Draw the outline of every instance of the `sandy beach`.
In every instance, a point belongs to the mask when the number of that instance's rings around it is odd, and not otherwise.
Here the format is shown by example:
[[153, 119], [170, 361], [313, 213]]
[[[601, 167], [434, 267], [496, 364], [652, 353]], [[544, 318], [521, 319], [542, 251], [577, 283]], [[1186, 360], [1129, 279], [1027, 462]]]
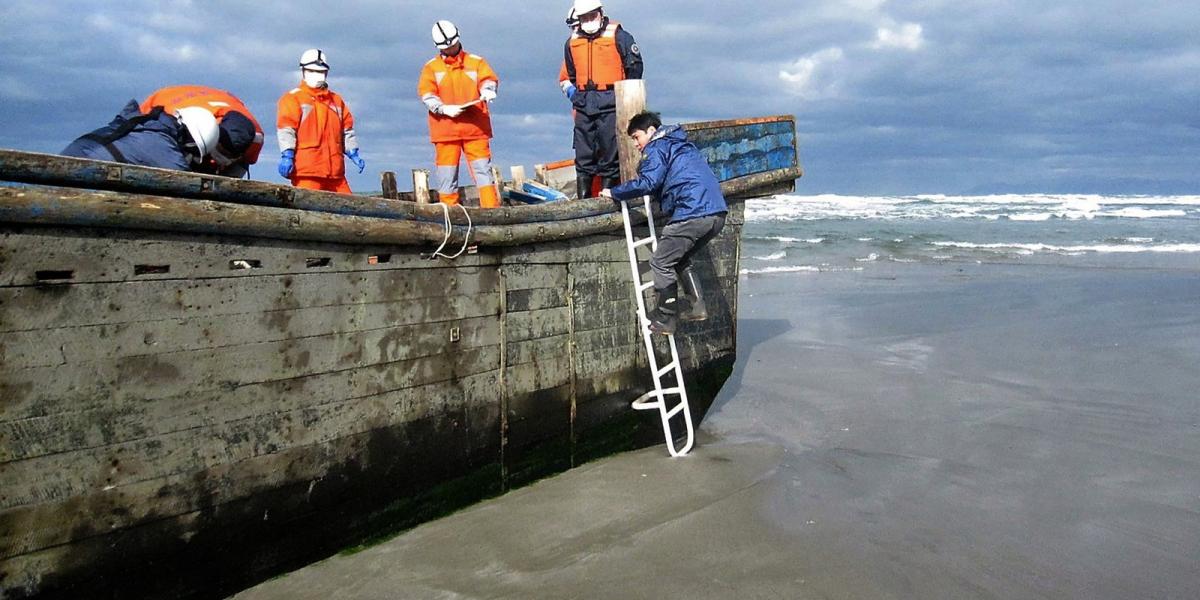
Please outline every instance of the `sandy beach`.
[[1180, 598], [1200, 598], [1200, 304], [1200, 267], [1183, 261], [1162, 269], [957, 263], [881, 265], [868, 271], [751, 276], [742, 281], [738, 368], [706, 419], [700, 445], [688, 458], [672, 460], [658, 447], [600, 460], [428, 524], [356, 554], [335, 557], [237, 595], [238, 599], [367, 598]]

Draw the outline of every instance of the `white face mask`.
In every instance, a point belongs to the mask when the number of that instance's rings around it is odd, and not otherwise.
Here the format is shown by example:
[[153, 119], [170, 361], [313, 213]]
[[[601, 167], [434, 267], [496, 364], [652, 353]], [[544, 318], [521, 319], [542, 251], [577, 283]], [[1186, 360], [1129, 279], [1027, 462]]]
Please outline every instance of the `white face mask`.
[[327, 72], [312, 71], [306, 70], [303, 73], [303, 79], [306, 85], [312, 88], [323, 88], [327, 86], [326, 78]]
[[580, 22], [580, 27], [583, 32], [590, 35], [594, 34], [600, 30], [603, 19], [603, 17], [601, 16], [592, 20]]

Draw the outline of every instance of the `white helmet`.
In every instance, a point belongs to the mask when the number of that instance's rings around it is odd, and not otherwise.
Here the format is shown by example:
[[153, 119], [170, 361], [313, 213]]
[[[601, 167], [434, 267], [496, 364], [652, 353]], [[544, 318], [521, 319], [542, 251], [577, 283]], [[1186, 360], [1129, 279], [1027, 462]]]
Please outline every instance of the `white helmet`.
[[458, 43], [460, 38], [458, 29], [452, 22], [445, 20], [439, 20], [433, 25], [431, 33], [434, 42], [437, 48], [442, 49], [446, 49], [451, 47]]
[[579, 19], [577, 18], [575, 8], [572, 6], [567, 15], [565, 23], [568, 27], [573, 29], [579, 25]]
[[299, 66], [303, 69], [315, 71], [329, 71], [329, 66], [327, 62], [325, 53], [319, 49], [313, 48], [303, 52], [299, 61]]
[[601, 0], [575, 0], [573, 6], [574, 14], [577, 18], [585, 14], [603, 8]]
[[181, 123], [186, 127], [195, 143], [201, 157], [208, 156], [216, 149], [219, 138], [219, 130], [217, 121], [213, 114], [206, 109], [199, 107], [186, 107], [176, 110], [175, 115]]

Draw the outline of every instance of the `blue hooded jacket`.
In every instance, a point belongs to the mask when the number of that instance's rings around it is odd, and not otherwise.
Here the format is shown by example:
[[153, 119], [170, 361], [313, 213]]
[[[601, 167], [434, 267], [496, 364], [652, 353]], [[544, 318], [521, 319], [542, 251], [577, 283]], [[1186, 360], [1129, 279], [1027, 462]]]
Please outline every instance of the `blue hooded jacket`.
[[709, 165], [696, 146], [687, 140], [686, 133], [678, 124], [660, 127], [643, 149], [643, 158], [638, 167], [638, 177], [610, 189], [613, 197], [620, 200], [629, 200], [645, 195], [652, 195], [659, 198], [661, 209], [668, 217], [668, 222], [677, 222], [727, 212], [726, 202], [720, 190], [720, 185]]
[[[172, 114], [162, 113], [152, 118], [144, 118], [136, 101], [131, 100], [117, 116], [106, 126], [78, 138], [65, 148], [60, 154], [68, 156], [179, 170], [191, 170], [191, 165], [188, 154], [183, 150], [179, 140], [184, 137], [184, 128]], [[122, 128], [128, 130], [121, 136]]]

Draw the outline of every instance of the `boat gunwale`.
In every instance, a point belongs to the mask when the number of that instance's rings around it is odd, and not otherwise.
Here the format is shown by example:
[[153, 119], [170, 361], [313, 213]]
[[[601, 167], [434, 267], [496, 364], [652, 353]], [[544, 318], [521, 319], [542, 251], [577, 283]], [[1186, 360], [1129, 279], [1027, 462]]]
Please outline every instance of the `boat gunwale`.
[[[462, 244], [467, 239], [481, 245], [512, 245], [564, 240], [620, 229], [619, 205], [608, 198], [588, 198], [500, 208], [451, 207], [438, 203], [424, 204], [380, 197], [300, 189], [274, 183], [48, 154], [0, 149], [0, 180], [24, 185], [0, 186], [0, 222], [36, 225], [83, 226], [158, 230], [357, 243], [419, 244], [432, 243]], [[790, 166], [756, 172], [722, 181], [720, 188], [730, 202], [788, 191], [803, 174], [794, 144], [795, 159]], [[795, 116], [781, 115], [683, 124], [686, 130], [699, 131], [766, 123], [791, 123], [794, 136]], [[272, 226], [258, 232], [248, 225], [257, 219]], [[281, 226], [286, 214], [295, 224], [291, 227]], [[174, 217], [166, 217], [161, 207], [168, 207]], [[339, 237], [330, 233], [338, 228], [345, 230]], [[148, 213], [142, 206], [160, 206]], [[202, 202], [201, 209], [186, 206]], [[307, 226], [300, 226], [296, 220], [304, 219]]]

